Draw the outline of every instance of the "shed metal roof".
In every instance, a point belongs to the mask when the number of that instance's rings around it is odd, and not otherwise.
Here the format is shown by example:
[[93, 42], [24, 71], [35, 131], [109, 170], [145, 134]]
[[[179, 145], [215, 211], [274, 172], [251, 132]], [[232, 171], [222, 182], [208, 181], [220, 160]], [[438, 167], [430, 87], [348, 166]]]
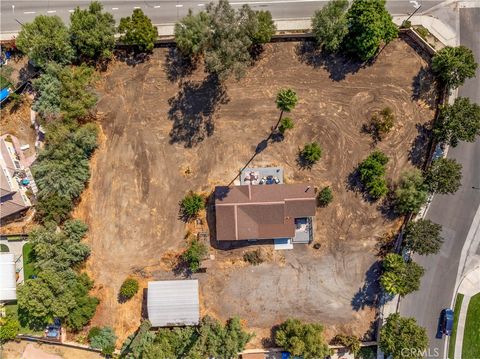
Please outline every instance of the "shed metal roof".
[[16, 271], [14, 255], [13, 253], [0, 253], [0, 301], [9, 301], [16, 300]]
[[169, 281], [154, 281], [148, 283], [147, 304], [148, 316], [150, 321], [154, 327], [193, 325], [199, 324], [199, 303], [198, 280], [171, 280]]

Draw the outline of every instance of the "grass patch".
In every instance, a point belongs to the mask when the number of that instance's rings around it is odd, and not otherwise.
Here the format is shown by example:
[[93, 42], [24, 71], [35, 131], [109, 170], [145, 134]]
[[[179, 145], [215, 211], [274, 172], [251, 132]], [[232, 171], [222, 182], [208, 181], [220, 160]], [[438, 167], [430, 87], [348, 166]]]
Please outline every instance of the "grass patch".
[[464, 335], [462, 347], [462, 358], [468, 359], [473, 358], [480, 358], [480, 292], [470, 299], [467, 312]]
[[6, 245], [2, 243], [1, 245], [0, 243], [0, 252], [3, 253], [8, 253], [9, 251], [9, 247]]
[[23, 255], [23, 264], [24, 276], [24, 280], [31, 278], [32, 275], [36, 274], [33, 264], [33, 255], [32, 251], [33, 247], [31, 243], [26, 243], [23, 247], [22, 251]]
[[452, 333], [449, 340], [448, 354], [448, 358], [450, 359], [454, 359], [455, 349], [456, 336], [457, 332], [458, 320], [463, 299], [464, 295], [462, 294], [458, 294], [455, 301], [454, 316], [454, 321]]

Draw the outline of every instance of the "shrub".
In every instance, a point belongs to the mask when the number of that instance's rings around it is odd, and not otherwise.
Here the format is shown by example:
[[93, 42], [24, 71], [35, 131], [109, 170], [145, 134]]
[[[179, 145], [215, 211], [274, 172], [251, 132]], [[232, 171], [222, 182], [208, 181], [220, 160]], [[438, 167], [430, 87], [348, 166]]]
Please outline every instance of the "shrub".
[[90, 344], [92, 348], [101, 349], [103, 355], [112, 355], [115, 349], [115, 342], [117, 338], [113, 329], [109, 327], [104, 327], [102, 328], [91, 328], [95, 330], [94, 335], [90, 337], [90, 331], [88, 337]]
[[350, 335], [342, 335], [340, 334], [335, 337], [335, 341], [339, 344], [344, 346], [356, 357], [359, 352], [361, 348], [361, 342], [357, 337]]
[[101, 329], [100, 327], [94, 326], [89, 330], [87, 338], [89, 342], [93, 337], [94, 337], [100, 334]]
[[135, 279], [131, 278], [127, 278], [122, 284], [119, 293], [121, 298], [126, 299], [130, 299], [138, 292], [139, 286], [138, 281]]
[[368, 194], [374, 199], [378, 199], [387, 194], [388, 190], [385, 174], [386, 171], [385, 166], [388, 162], [388, 158], [382, 151], [373, 151], [358, 167], [358, 169], [360, 180]]
[[264, 260], [261, 252], [260, 249], [256, 249], [256, 250], [249, 251], [245, 253], [244, 252], [243, 259], [244, 261], [249, 263], [253, 265], [258, 265], [264, 262]]
[[207, 255], [208, 249], [205, 244], [197, 240], [192, 240], [189, 245], [186, 251], [183, 253], [182, 258], [188, 265], [190, 271], [194, 273], [198, 271], [200, 267], [200, 263], [203, 258]]
[[294, 124], [293, 120], [289, 117], [285, 117], [280, 120], [279, 131], [282, 134], [284, 134], [287, 130], [292, 129], [294, 128]]
[[327, 206], [328, 204], [332, 202], [333, 198], [333, 194], [331, 188], [327, 186], [328, 187], [324, 187], [319, 193], [317, 197], [318, 204], [323, 207]]
[[315, 142], [313, 142], [305, 145], [303, 149], [301, 150], [300, 155], [301, 159], [305, 162], [307, 166], [310, 166], [317, 162], [321, 157], [322, 153], [322, 150], [319, 144]]
[[421, 171], [417, 169], [412, 169], [412, 170], [403, 172], [400, 181], [399, 185], [395, 191], [395, 211], [400, 214], [406, 214], [410, 212], [417, 213], [426, 202], [427, 200], [428, 192]]
[[204, 200], [202, 196], [193, 192], [188, 193], [181, 202], [181, 212], [183, 217], [188, 220], [194, 218], [198, 215], [199, 211], [205, 208]]

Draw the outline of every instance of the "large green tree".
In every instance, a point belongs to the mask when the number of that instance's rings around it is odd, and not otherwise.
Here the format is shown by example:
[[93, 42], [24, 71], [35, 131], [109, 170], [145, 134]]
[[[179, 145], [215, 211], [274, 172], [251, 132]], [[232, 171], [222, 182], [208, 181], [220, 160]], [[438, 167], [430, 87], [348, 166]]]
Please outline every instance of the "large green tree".
[[339, 50], [344, 38], [348, 32], [348, 27], [346, 13], [349, 5], [348, 0], [331, 0], [321, 9], [316, 11], [312, 20], [312, 30], [317, 44], [329, 52], [335, 52]]
[[346, 48], [350, 53], [364, 61], [367, 61], [376, 55], [380, 46], [389, 42], [397, 36], [398, 30], [396, 26], [393, 22], [391, 16], [385, 8], [385, 0], [373, 0], [369, 1], [359, 0], [354, 0], [351, 6], [347, 12], [348, 27], [349, 31], [344, 43]]
[[224, 80], [233, 74], [237, 79], [242, 77], [251, 61], [251, 57], [249, 51], [252, 41], [249, 36], [248, 30], [255, 27], [255, 19], [249, 13], [250, 8], [246, 5], [239, 10], [241, 11], [235, 11], [227, 0], [221, 0], [216, 3], [212, 2], [207, 5], [206, 12], [210, 18], [211, 34], [209, 40], [209, 45], [206, 49], [205, 54], [205, 64], [208, 72], [218, 75], [220, 80]]
[[461, 187], [462, 169], [462, 165], [454, 159], [440, 158], [433, 161], [431, 165], [426, 172], [425, 177], [425, 181], [431, 192], [446, 194], [451, 194], [456, 192]]
[[51, 64], [46, 67], [46, 71], [38, 79], [34, 81], [34, 87], [38, 91], [39, 95], [34, 105], [34, 109], [39, 112], [42, 117], [47, 120], [53, 120], [62, 118], [68, 121], [72, 121], [87, 116], [98, 100], [94, 92], [92, 86], [94, 72], [92, 68], [83, 65], [76, 67], [67, 66], [63, 67], [56, 64]]
[[428, 344], [428, 339], [425, 328], [419, 326], [414, 318], [406, 318], [402, 317], [397, 313], [393, 313], [388, 316], [380, 332], [380, 339], [379, 343], [380, 349], [384, 352], [386, 356], [391, 356], [395, 359], [400, 358], [417, 358], [419, 359], [424, 357], [424, 352], [427, 348]]
[[0, 317], [0, 346], [7, 341], [14, 340], [19, 332], [20, 326], [18, 320], [11, 314], [7, 313], [7, 317]]
[[148, 320], [143, 320], [140, 326], [137, 331], [129, 336], [123, 344], [121, 350], [121, 358], [132, 359], [141, 358], [142, 356], [150, 346], [153, 342], [155, 338], [155, 333], [150, 331], [151, 327], [151, 322]]
[[424, 273], [424, 269], [419, 265], [412, 261], [405, 261], [401, 255], [390, 253], [385, 256], [383, 263], [383, 271], [380, 282], [385, 291], [390, 294], [404, 296], [419, 289], [420, 284], [420, 280]]
[[276, 26], [272, 18], [270, 11], [260, 10], [262, 11], [256, 11], [255, 13], [257, 25], [256, 30], [251, 36], [251, 39], [254, 44], [264, 44], [269, 42], [276, 31]]
[[447, 46], [436, 53], [432, 60], [432, 69], [447, 88], [456, 88], [462, 85], [466, 79], [474, 77], [478, 65], [475, 60], [472, 50], [464, 46], [453, 47]]
[[476, 136], [480, 135], [480, 106], [475, 103], [471, 103], [469, 98], [463, 97], [457, 97], [452, 105], [447, 104], [442, 107], [437, 121], [435, 122], [433, 130], [434, 135], [438, 141], [448, 143], [451, 147], [456, 147], [460, 141], [473, 142], [475, 141]]
[[415, 169], [403, 172], [401, 175], [400, 181], [394, 193], [395, 199], [395, 211], [400, 214], [406, 214], [410, 212], [417, 213], [426, 202], [428, 195], [428, 188], [420, 170]]
[[297, 319], [288, 319], [279, 326], [275, 335], [275, 341], [277, 345], [283, 348], [295, 356], [300, 356], [307, 359], [323, 358], [330, 354], [330, 350], [323, 336], [323, 326], [319, 324], [309, 323], [303, 323]]
[[441, 236], [442, 226], [427, 219], [420, 219], [418, 220], [409, 222], [406, 228], [404, 242], [407, 248], [416, 253], [422, 255], [437, 254], [440, 249], [444, 239]]
[[144, 14], [141, 9], [134, 9], [132, 16], [124, 18], [121, 18], [118, 30], [121, 34], [120, 41], [128, 45], [135, 46], [140, 52], [148, 52], [152, 51], [154, 47], [154, 43], [158, 36], [157, 28], [152, 23], [150, 18]]
[[210, 35], [210, 17], [206, 12], [202, 11], [194, 15], [190, 8], [188, 14], [175, 24], [174, 30], [176, 45], [183, 55], [186, 56], [195, 58], [203, 54], [206, 46], [207, 46]]
[[115, 343], [117, 338], [114, 331], [111, 327], [105, 327], [101, 328], [98, 328], [92, 336], [89, 335], [89, 341], [92, 348], [100, 349], [104, 355], [112, 355], [115, 349]]
[[24, 24], [16, 40], [17, 47], [39, 66], [44, 67], [50, 62], [56, 62], [63, 65], [70, 63], [74, 56], [74, 51], [70, 43], [70, 38], [68, 29], [58, 16], [52, 16], [40, 15], [35, 18], [33, 22]]
[[78, 6], [70, 16], [70, 27], [71, 41], [73, 46], [76, 50], [78, 55], [86, 59], [95, 61], [98, 60], [109, 59], [112, 55], [113, 50], [115, 43], [115, 21], [112, 14], [103, 11], [103, 5], [97, 1], [92, 1], [87, 9], [81, 10]]

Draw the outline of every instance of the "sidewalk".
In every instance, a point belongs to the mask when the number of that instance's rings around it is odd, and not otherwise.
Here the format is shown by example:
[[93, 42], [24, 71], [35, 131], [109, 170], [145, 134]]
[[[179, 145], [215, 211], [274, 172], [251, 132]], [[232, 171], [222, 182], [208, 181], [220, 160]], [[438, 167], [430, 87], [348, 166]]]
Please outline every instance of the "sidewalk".
[[459, 315], [455, 345], [455, 358], [461, 358], [462, 349], [464, 333], [467, 311], [470, 300], [470, 298], [480, 292], [480, 265], [467, 274], [463, 279], [461, 283], [459, 288], [458, 293], [464, 295]]
[[[457, 46], [458, 40], [456, 30], [451, 27], [435, 17], [424, 15], [410, 17], [410, 21], [412, 25], [420, 25], [424, 27], [434, 36], [442, 43], [447, 46]], [[393, 19], [394, 23], [400, 26], [409, 16], [394, 16]]]

